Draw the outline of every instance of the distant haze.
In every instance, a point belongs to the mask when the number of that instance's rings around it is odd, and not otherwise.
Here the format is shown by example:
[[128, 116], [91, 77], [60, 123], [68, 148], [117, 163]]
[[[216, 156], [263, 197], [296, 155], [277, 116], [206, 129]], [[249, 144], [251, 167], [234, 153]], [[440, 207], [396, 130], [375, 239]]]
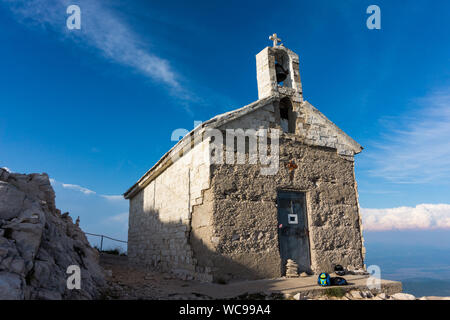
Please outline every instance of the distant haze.
[[419, 296], [427, 295], [446, 296], [450, 295], [450, 230], [436, 230], [430, 231], [426, 230], [414, 230], [406, 231], [364, 232], [366, 251], [366, 265], [368, 266], [373, 264], [381, 266], [381, 277], [384, 279], [397, 280], [402, 281], [404, 291]]

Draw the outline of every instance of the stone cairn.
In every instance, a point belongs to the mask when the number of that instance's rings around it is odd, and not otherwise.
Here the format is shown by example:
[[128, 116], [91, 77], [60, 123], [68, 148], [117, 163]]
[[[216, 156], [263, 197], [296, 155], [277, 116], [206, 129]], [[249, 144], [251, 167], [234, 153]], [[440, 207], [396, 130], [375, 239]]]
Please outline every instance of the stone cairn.
[[297, 277], [298, 277], [298, 265], [294, 260], [290, 259], [287, 260], [286, 269], [286, 277], [290, 278]]

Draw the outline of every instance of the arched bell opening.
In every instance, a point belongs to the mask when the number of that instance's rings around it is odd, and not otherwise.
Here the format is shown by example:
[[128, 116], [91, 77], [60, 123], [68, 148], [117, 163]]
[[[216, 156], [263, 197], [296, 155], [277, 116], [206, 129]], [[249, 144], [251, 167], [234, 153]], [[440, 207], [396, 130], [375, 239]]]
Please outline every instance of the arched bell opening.
[[281, 99], [279, 103], [280, 125], [283, 131], [283, 132], [290, 133], [295, 133], [295, 114], [293, 111], [293, 107], [290, 98], [286, 97], [282, 99]]
[[290, 75], [290, 69], [289, 58], [287, 54], [283, 51], [282, 50], [278, 50], [275, 55], [275, 64], [276, 80], [279, 86], [284, 87], [292, 87], [292, 83]]

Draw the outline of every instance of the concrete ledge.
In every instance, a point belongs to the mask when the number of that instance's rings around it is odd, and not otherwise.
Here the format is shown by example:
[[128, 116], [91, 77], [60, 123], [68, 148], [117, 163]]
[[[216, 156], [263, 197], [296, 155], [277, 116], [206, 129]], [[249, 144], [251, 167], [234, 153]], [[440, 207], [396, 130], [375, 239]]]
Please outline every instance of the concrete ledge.
[[347, 292], [355, 289], [369, 291], [375, 294], [383, 292], [389, 295], [396, 293], [402, 292], [402, 282], [386, 280], [381, 280], [381, 291], [373, 290], [368, 290], [367, 283], [368, 276], [354, 275], [347, 275], [343, 277], [347, 280], [348, 285], [344, 286], [339, 286], [321, 287], [317, 285], [317, 276], [313, 276], [294, 278], [285, 278], [269, 279], [237, 282], [223, 285], [211, 283], [205, 283], [190, 287], [189, 291], [209, 296], [216, 299], [227, 299], [237, 297], [244, 294], [271, 293], [278, 293], [294, 295], [300, 293], [300, 297], [317, 297], [323, 295], [327, 289], [334, 288], [340, 288]]
[[[295, 294], [300, 293], [300, 297], [317, 297], [325, 294], [325, 291], [332, 288], [339, 288], [347, 292], [354, 290], [365, 291], [370, 291], [374, 295], [382, 292], [389, 295], [402, 292], [402, 286], [401, 282], [388, 280], [381, 280], [381, 290], [371, 289], [368, 288], [367, 283], [368, 276], [359, 276], [351, 275], [349, 276], [344, 276], [348, 283], [348, 285], [344, 286], [337, 286], [321, 287], [316, 284], [317, 276], [302, 278], [301, 279], [308, 283], [300, 282], [302, 281], [297, 281], [298, 287], [283, 288], [278, 292], [282, 293], [294, 295]], [[292, 280], [299, 280], [299, 278], [295, 278], [297, 279]], [[309, 283], [312, 280], [313, 283]]]

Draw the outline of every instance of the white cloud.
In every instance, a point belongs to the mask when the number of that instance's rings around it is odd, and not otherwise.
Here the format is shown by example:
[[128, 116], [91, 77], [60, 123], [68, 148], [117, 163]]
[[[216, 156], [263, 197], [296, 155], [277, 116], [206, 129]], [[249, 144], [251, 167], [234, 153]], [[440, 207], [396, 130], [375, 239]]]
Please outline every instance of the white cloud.
[[450, 177], [450, 88], [445, 88], [417, 101], [423, 108], [418, 112], [396, 119], [390, 119], [390, 123], [379, 142], [367, 151], [371, 168], [370, 173], [374, 176], [378, 176], [395, 183], [449, 183]]
[[121, 200], [125, 201], [124, 197], [122, 196], [124, 195], [102, 195], [100, 196], [108, 200], [113, 201], [123, 201]]
[[188, 94], [182, 89], [177, 79], [177, 75], [170, 65], [168, 61], [149, 51], [138, 36], [129, 27], [113, 10], [105, 6], [105, 2], [88, 0], [77, 0], [76, 4], [81, 8], [81, 30], [75, 30], [69, 31], [66, 27], [66, 20], [69, 15], [66, 12], [67, 7], [74, 3], [68, 0], [5, 0], [16, 17], [24, 24], [49, 28], [56, 31], [66, 39], [70, 39], [81, 45], [96, 49], [102, 56], [111, 61], [130, 67], [155, 81], [167, 85], [176, 96], [188, 98]]
[[373, 231], [377, 231], [413, 229], [450, 229], [450, 204], [420, 204], [415, 207], [402, 207], [382, 209], [369, 209], [361, 208], [361, 212], [363, 221], [363, 226], [365, 230]]
[[76, 184], [74, 184], [62, 183], [50, 177], [50, 181], [53, 186], [59, 185], [65, 189], [68, 189], [80, 192], [86, 195], [96, 195], [109, 201], [115, 202], [126, 201], [123, 196], [124, 195], [111, 195], [99, 194], [95, 191], [89, 189]]
[[[81, 192], [87, 195], [94, 194], [96, 194], [96, 192], [86, 188], [80, 186], [75, 184], [69, 184], [61, 183], [62, 187], [68, 189], [69, 189]], [[54, 179], [53, 181], [55, 181]]]

